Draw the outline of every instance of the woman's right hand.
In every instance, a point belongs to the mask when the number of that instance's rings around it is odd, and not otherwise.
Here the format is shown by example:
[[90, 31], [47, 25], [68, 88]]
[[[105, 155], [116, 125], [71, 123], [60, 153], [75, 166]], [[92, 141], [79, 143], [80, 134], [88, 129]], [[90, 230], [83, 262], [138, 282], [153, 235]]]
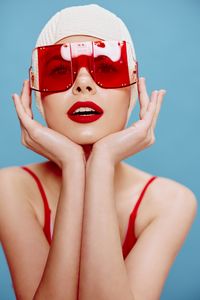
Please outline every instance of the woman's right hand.
[[62, 169], [70, 164], [74, 165], [75, 164], [86, 163], [83, 148], [65, 136], [41, 124], [33, 119], [33, 115], [31, 107], [31, 92], [29, 84], [29, 80], [25, 80], [22, 90], [21, 95], [13, 94], [12, 97], [14, 101], [17, 114], [20, 122], [21, 132], [21, 141], [24, 146], [41, 155], [53, 161]]

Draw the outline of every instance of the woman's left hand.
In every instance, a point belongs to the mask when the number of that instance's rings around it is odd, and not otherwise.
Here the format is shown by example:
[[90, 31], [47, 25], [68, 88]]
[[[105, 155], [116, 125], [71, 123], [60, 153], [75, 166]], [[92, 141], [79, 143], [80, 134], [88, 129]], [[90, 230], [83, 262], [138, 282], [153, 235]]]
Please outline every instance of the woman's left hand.
[[155, 136], [154, 131], [164, 95], [166, 92], [165, 90], [153, 91], [150, 99], [147, 92], [144, 78], [140, 78], [139, 81], [138, 87], [140, 95], [140, 120], [134, 123], [129, 127], [120, 131], [106, 136], [98, 141], [93, 145], [93, 149], [89, 159], [89, 161], [95, 157], [98, 157], [98, 159], [108, 162], [114, 165], [122, 160], [127, 158], [135, 154], [152, 145], [155, 141]]

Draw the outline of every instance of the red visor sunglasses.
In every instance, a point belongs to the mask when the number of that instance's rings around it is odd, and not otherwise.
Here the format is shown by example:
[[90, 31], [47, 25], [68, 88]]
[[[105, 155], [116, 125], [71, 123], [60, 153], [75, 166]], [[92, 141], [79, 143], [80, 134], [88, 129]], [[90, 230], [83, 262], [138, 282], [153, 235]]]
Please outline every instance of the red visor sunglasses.
[[32, 53], [31, 67], [29, 69], [30, 89], [42, 92], [59, 92], [68, 90], [73, 86], [79, 71], [82, 67], [86, 68], [97, 85], [103, 88], [121, 88], [135, 84], [138, 80], [138, 63], [134, 58], [132, 49], [129, 43], [125, 41], [99, 41], [92, 41], [69, 43], [49, 45], [35, 48]]

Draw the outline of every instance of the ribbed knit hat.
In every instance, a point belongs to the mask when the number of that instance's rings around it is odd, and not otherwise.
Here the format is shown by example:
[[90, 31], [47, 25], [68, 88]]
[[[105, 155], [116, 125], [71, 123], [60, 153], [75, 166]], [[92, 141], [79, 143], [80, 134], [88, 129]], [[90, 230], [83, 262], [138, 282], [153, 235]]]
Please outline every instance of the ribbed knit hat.
[[[134, 58], [136, 59], [135, 51], [132, 39], [128, 30], [126, 26], [122, 20], [117, 16], [113, 13], [106, 9], [96, 4], [88, 4], [90, 5], [74, 6], [65, 8], [53, 15], [46, 24], [39, 35], [36, 43], [36, 47], [41, 46], [47, 45], [54, 44], [60, 40], [68, 36], [75, 35], [87, 35], [96, 37], [101, 39], [108, 40], [124, 40], [130, 43], [132, 48]], [[127, 125], [131, 112], [136, 102], [137, 96], [137, 90], [136, 85], [131, 85], [131, 96], [130, 103], [127, 115], [127, 119], [126, 124]], [[36, 98], [36, 103], [38, 108], [40, 112], [44, 117], [43, 111], [41, 105], [42, 104], [39, 92], [35, 92]]]

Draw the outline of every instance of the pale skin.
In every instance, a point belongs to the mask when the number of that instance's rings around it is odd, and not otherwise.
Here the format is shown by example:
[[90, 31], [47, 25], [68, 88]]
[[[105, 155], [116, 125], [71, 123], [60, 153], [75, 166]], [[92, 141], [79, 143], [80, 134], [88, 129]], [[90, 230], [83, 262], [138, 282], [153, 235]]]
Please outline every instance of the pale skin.
[[[42, 229], [43, 219], [43, 207], [37, 190], [33, 188], [33, 180], [17, 168], [1, 169], [0, 192], [0, 238], [8, 260], [15, 289], [18, 299], [23, 299], [112, 300], [156, 300], [160, 298], [163, 286], [171, 266], [188, 233], [196, 214], [197, 202], [194, 194], [190, 189], [170, 179], [159, 177], [150, 186], [139, 209], [135, 227], [137, 243], [124, 261], [122, 254], [122, 245], [125, 236], [128, 217], [142, 188], [151, 175], [125, 164], [122, 160], [135, 154], [152, 145], [155, 141], [155, 129], [165, 91], [153, 91], [149, 98], [144, 78], [139, 79], [140, 99], [140, 119], [128, 128], [124, 129], [129, 101], [130, 88], [108, 90], [99, 88], [83, 67], [71, 89], [65, 92], [49, 95], [43, 98], [43, 108], [48, 127], [43, 126], [33, 119], [29, 83], [26, 79], [20, 97], [16, 93], [13, 98], [22, 133], [22, 144], [47, 158], [47, 162], [29, 166], [39, 175], [48, 193], [55, 223], [51, 247], [47, 242]], [[89, 99], [103, 107], [105, 114], [99, 124], [94, 122], [84, 126], [75, 124], [63, 114], [75, 101]], [[82, 36], [71, 36], [59, 42], [72, 41], [96, 40], [95, 38]]]

